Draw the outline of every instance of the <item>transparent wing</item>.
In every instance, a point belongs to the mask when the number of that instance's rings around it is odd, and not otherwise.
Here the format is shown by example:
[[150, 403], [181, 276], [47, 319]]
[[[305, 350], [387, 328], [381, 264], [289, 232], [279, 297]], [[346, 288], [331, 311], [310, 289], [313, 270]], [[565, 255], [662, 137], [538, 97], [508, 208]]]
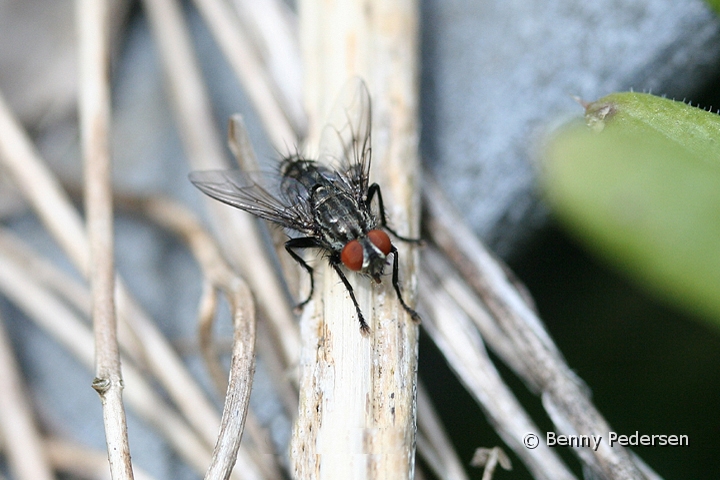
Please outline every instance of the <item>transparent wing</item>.
[[189, 176], [190, 181], [205, 194], [224, 203], [285, 227], [307, 234], [313, 234], [312, 212], [303, 196], [299, 195], [292, 200], [283, 195], [273, 193], [251, 175], [239, 170], [192, 171]]
[[371, 158], [371, 102], [369, 93], [366, 85], [362, 79], [355, 77], [343, 89], [331, 112], [327, 124], [323, 130], [319, 146], [319, 161], [337, 172], [345, 187], [351, 189], [358, 200], [362, 200], [367, 193]]

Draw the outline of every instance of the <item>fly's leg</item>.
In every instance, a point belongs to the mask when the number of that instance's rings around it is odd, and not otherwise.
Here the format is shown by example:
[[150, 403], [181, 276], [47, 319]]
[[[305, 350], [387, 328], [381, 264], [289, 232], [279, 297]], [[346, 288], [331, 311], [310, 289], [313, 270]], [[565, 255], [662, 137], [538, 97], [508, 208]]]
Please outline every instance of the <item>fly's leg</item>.
[[[377, 183], [373, 183], [368, 189], [367, 200], [368, 205], [370, 204], [374, 195], [377, 195], [379, 207], [381, 225], [398, 239], [405, 242], [423, 245], [424, 241], [419, 238], [415, 239], [401, 236], [388, 226], [385, 214], [384, 205], [380, 188]], [[421, 319], [418, 313], [407, 305], [403, 299], [399, 284], [399, 258], [397, 248], [392, 244], [391, 252], [393, 255], [393, 265], [392, 284], [396, 292], [399, 301], [404, 309], [411, 317], [414, 322], [420, 323]]]
[[355, 296], [353, 289], [349, 282], [337, 263], [338, 262], [330, 262], [330, 263], [339, 276], [347, 290], [354, 304], [357, 313], [360, 326], [361, 333], [366, 336], [370, 334], [370, 329], [365, 320]]
[[401, 291], [399, 285], [398, 270], [399, 272], [399, 261], [397, 248], [393, 245], [391, 251], [393, 255], [393, 263], [392, 284], [396, 292], [399, 301], [407, 313], [411, 316], [412, 320], [416, 323], [420, 323], [421, 321], [419, 314], [414, 310], [407, 305], [402, 297]]
[[307, 298], [295, 307], [299, 309], [306, 305], [310, 300], [314, 291], [314, 281], [313, 268], [308, 265], [301, 256], [300, 256], [292, 249], [301, 248], [318, 248], [320, 247], [317, 242], [313, 237], [303, 237], [299, 238], [293, 238], [287, 241], [284, 246], [286, 250], [294, 260], [298, 263], [307, 271], [310, 276], [311, 286], [309, 294]]
[[418, 238], [417, 239], [405, 237], [400, 235], [388, 226], [385, 213], [384, 205], [380, 188], [377, 183], [373, 183], [368, 189], [367, 200], [367, 204], [370, 205], [373, 197], [377, 194], [381, 225], [398, 239], [405, 242], [418, 244], [421, 245], [424, 243], [422, 239]]

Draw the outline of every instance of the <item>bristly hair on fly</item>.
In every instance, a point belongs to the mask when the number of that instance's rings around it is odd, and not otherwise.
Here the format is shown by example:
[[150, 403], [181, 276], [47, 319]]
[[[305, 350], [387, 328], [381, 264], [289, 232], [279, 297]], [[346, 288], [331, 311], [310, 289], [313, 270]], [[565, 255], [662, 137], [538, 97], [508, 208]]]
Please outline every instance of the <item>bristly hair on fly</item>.
[[[342, 268], [367, 276], [380, 283], [389, 256], [392, 255], [392, 284], [402, 307], [416, 323], [421, 318], [403, 299], [398, 278], [398, 251], [391, 241], [386, 231], [402, 242], [421, 243], [421, 240], [401, 236], [388, 226], [381, 191], [378, 184], [369, 182], [371, 158], [371, 104], [369, 92], [364, 82], [357, 78], [351, 100], [334, 111], [329, 124], [323, 131], [317, 160], [294, 154], [283, 159], [278, 166], [278, 177], [274, 183], [265, 178], [238, 170], [195, 171], [190, 174], [189, 180], [204, 193], [213, 198], [298, 233], [284, 244], [289, 255], [307, 271], [311, 279], [310, 295], [297, 306], [303, 307], [311, 298], [314, 290], [313, 268], [297, 253], [297, 249], [314, 248], [322, 251], [346, 288], [357, 312], [361, 332], [366, 336], [370, 330], [356, 299], [353, 289]], [[373, 200], [377, 201], [377, 214], [373, 208]]]

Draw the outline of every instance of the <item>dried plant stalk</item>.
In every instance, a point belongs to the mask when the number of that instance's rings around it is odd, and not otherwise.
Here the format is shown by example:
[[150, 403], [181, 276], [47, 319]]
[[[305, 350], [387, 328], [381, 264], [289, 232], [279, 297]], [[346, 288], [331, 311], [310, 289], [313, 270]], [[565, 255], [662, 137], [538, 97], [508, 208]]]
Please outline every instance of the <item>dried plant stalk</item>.
[[477, 448], [470, 463], [476, 467], [484, 468], [482, 480], [492, 480], [492, 477], [497, 466], [499, 465], [506, 470], [512, 470], [512, 465], [510, 459], [500, 447], [495, 447], [491, 448]]
[[122, 398], [123, 381], [120, 363], [114, 295], [115, 280], [114, 265], [112, 194], [110, 177], [111, 165], [109, 148], [110, 88], [107, 73], [109, 66], [109, 51], [108, 4], [106, 0], [78, 0], [76, 4], [79, 38], [80, 69], [79, 102], [81, 140], [85, 167], [85, 193], [88, 235], [90, 246], [90, 281], [93, 299], [92, 304], [92, 317], [94, 326], [96, 371], [93, 386], [98, 393], [102, 402], [108, 455], [112, 479], [133, 479], [125, 413]]
[[[398, 303], [388, 278], [381, 287], [371, 289], [368, 282], [359, 279], [354, 286], [360, 307], [368, 318], [371, 331], [369, 339], [360, 335], [355, 311], [344, 287], [330, 267], [315, 268], [322, 299], [310, 303], [302, 320], [302, 351], [299, 417], [294, 428], [291, 452], [293, 474], [298, 478], [383, 478], [398, 479], [414, 477], [415, 405], [418, 329]], [[306, 102], [312, 138], [317, 138], [334, 95], [355, 74], [364, 78], [373, 97], [373, 167], [370, 177], [381, 185], [390, 222], [402, 235], [413, 235], [418, 219], [414, 189], [417, 182], [417, 4], [411, 1], [330, 1], [304, 0], [299, 3], [301, 43], [304, 61]], [[398, 245], [402, 266], [400, 275], [406, 299], [413, 299], [414, 258], [406, 245]]]
[[89, 318], [91, 314], [91, 297], [87, 285], [64, 272], [47, 260], [40, 257], [9, 229], [0, 226], [0, 250], [5, 251], [8, 255], [25, 266], [26, 270], [31, 271], [36, 279], [44, 286], [57, 294]]

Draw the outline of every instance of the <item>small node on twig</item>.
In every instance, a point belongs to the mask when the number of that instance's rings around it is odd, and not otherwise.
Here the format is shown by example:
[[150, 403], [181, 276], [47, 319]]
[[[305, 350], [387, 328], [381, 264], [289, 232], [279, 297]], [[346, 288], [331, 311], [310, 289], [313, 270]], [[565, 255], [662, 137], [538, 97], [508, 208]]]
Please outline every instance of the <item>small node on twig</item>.
[[111, 385], [111, 381], [107, 378], [96, 378], [92, 381], [92, 388], [101, 396], [105, 394], [109, 389]]

